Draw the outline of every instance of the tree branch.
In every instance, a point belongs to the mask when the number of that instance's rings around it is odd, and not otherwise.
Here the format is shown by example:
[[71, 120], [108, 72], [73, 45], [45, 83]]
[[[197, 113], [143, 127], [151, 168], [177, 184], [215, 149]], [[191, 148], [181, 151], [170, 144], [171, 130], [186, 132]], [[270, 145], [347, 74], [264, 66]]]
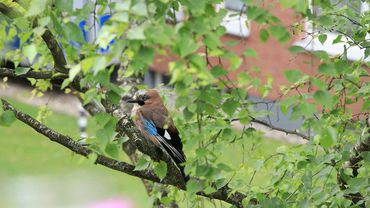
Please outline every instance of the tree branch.
[[[36, 131], [50, 139], [52, 141], [64, 146], [65, 147], [78, 154], [87, 157], [93, 153], [91, 150], [75, 141], [68, 136], [61, 134], [50, 128], [46, 126], [30, 116], [16, 109], [10, 104], [6, 100], [1, 99], [4, 110], [9, 110], [13, 112], [16, 118], [32, 128]], [[95, 163], [124, 173], [144, 179], [163, 184], [172, 185], [184, 190], [186, 190], [186, 188], [181, 181], [177, 180], [176, 181], [168, 177], [169, 173], [167, 175], [162, 181], [157, 177], [153, 171], [149, 170], [135, 171], [135, 166], [124, 162], [118, 161], [114, 159], [109, 158], [103, 155], [97, 154], [97, 158]], [[242, 206], [242, 200], [246, 198], [245, 194], [235, 191], [231, 189], [226, 185], [215, 192], [208, 194], [201, 191], [195, 194], [202, 196], [212, 199], [216, 199], [224, 201], [234, 205], [241, 208]], [[254, 204], [258, 202], [252, 199], [250, 203]]]
[[63, 52], [62, 49], [56, 40], [54, 36], [49, 29], [46, 29], [42, 36], [41, 36], [44, 41], [49, 49], [52, 55], [54, 62], [54, 67], [57, 72], [59, 72], [67, 74], [69, 70], [65, 66], [67, 65], [67, 61], [66, 60]]
[[[66, 68], [67, 62], [62, 49], [60, 45], [59, 45], [51, 31], [46, 27], [46, 28], [44, 32], [41, 36], [44, 41], [49, 49], [53, 58], [54, 62], [54, 67], [57, 72], [66, 73], [64, 74], [68, 73], [68, 68]], [[21, 16], [22, 13], [16, 11], [15, 7], [8, 7], [10, 6], [4, 4], [0, 4], [0, 12], [12, 19]], [[33, 24], [36, 25], [38, 24]]]
[[[362, 153], [370, 151], [370, 135], [368, 135], [366, 139], [362, 141], [361, 140], [356, 143], [351, 150], [352, 154], [348, 161], [345, 162], [339, 170], [337, 176], [338, 183], [340, 187], [342, 190], [346, 190], [347, 188], [346, 176], [344, 172], [347, 168], [351, 168], [352, 169], [352, 173], [351, 178], [357, 177], [358, 173], [358, 169], [362, 166], [358, 163], [363, 160]], [[359, 201], [364, 200], [364, 196], [360, 195], [362, 194], [358, 192], [356, 193], [351, 193], [344, 196], [349, 199], [356, 205]], [[370, 119], [369, 117], [366, 123], [367, 133], [370, 134]], [[365, 202], [360, 205], [361, 207], [365, 207]]]
[[[273, 130], [279, 131], [284, 133], [289, 134], [295, 135], [302, 138], [302, 139], [309, 140], [309, 137], [307, 135], [300, 133], [295, 130], [290, 130], [278, 127], [275, 126], [264, 121], [256, 119], [256, 118], [250, 116], [252, 122], [259, 124], [260, 124], [269, 128]], [[231, 119], [231, 122], [235, 121], [239, 121], [241, 119], [237, 118], [233, 118], [235, 119]]]
[[[12, 111], [17, 119], [21, 121], [32, 128], [39, 133], [47, 137], [52, 141], [62, 145], [75, 153], [79, 154], [86, 157], [93, 153], [92, 151], [78, 143], [68, 136], [63, 135], [48, 127], [38, 121], [30, 116], [16, 109], [10, 104], [6, 100], [1, 99], [3, 105], [3, 109]], [[147, 170], [141, 171], [135, 171], [135, 166], [109, 158], [105, 156], [98, 154], [96, 161], [96, 163], [127, 174], [150, 180], [156, 182], [160, 182], [159, 178], [151, 171]]]
[[[53, 72], [51, 71], [28, 71], [27, 73], [19, 75], [17, 75], [14, 69], [7, 68], [1, 67], [0, 70], [0, 76], [18, 77], [27, 78], [44, 79], [52, 79], [53, 77]], [[66, 77], [65, 75], [64, 77]]]

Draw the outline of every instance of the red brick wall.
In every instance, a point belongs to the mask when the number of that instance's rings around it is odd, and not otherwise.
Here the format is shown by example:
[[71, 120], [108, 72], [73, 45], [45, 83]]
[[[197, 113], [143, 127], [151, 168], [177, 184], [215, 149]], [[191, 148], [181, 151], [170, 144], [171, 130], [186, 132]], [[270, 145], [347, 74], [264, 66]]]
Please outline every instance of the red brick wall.
[[[246, 58], [241, 66], [239, 70], [230, 73], [229, 78], [234, 79], [239, 72], [243, 70], [251, 70], [254, 65], [260, 68], [260, 73], [255, 73], [252, 75], [265, 81], [266, 75], [271, 75], [273, 78], [273, 89], [268, 96], [269, 99], [276, 99], [279, 95], [279, 90], [282, 85], [288, 85], [289, 83], [284, 76], [284, 71], [287, 69], [300, 69], [304, 74], [315, 75], [319, 61], [319, 60], [308, 54], [293, 54], [288, 51], [288, 48], [292, 46], [294, 42], [300, 40], [303, 36], [303, 34], [292, 34], [292, 30], [290, 28], [295, 22], [302, 21], [299, 16], [296, 15], [293, 10], [281, 8], [277, 2], [273, 0], [269, 0], [264, 3], [263, 7], [268, 10], [279, 18], [284, 26], [288, 28], [291, 34], [291, 40], [283, 45], [273, 38], [271, 35], [267, 42], [263, 43], [260, 42], [259, 35], [260, 25], [253, 22], [250, 25], [251, 32], [250, 36], [244, 39], [234, 36], [226, 35], [222, 38], [222, 42], [224, 42], [232, 40], [240, 43], [231, 49], [240, 56], [244, 52], [246, 48], [253, 48], [257, 53], [259, 58]], [[160, 57], [158, 56], [152, 66], [152, 70], [162, 73], [168, 72], [168, 62], [174, 58], [168, 57]], [[353, 108], [357, 113], [360, 109], [361, 103], [357, 103]], [[258, 92], [250, 91], [249, 93], [255, 96], [259, 96]], [[211, 62], [217, 63], [215, 59]]]

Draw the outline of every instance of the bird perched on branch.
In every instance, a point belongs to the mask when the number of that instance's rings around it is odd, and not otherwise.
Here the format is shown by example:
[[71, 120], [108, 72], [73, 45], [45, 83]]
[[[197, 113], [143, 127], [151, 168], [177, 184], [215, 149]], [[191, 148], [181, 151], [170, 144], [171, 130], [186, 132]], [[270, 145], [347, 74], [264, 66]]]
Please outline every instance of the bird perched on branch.
[[132, 112], [134, 119], [136, 125], [146, 139], [148, 139], [154, 143], [157, 146], [165, 150], [175, 162], [177, 164], [181, 171], [183, 171], [183, 166], [179, 165], [184, 162], [186, 159], [182, 149], [183, 145], [179, 136], [179, 133], [172, 120], [168, 115], [168, 111], [164, 105], [162, 100], [158, 92], [152, 88], [148, 90], [141, 90], [135, 93], [134, 98], [126, 102], [138, 104], [133, 107]]

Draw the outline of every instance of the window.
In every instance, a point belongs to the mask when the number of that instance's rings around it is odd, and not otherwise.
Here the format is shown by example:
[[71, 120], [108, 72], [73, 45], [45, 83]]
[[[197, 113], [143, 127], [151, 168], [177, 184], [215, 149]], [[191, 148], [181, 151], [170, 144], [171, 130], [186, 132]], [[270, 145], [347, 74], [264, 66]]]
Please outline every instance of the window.
[[[349, 45], [341, 42], [340, 43], [332, 44], [339, 34], [352, 36], [353, 31], [357, 26], [350, 21], [344, 17], [337, 15], [335, 21], [336, 24], [331, 24], [329, 28], [322, 25], [313, 25], [312, 22], [306, 22], [305, 26], [307, 33], [315, 33], [320, 32], [320, 34], [326, 34], [327, 38], [323, 44], [319, 41], [317, 37], [312, 38], [311, 36], [308, 36], [302, 40], [296, 42], [295, 45], [303, 47], [310, 51], [316, 51], [321, 50], [325, 51], [330, 55], [334, 56], [342, 54], [344, 51], [344, 47]], [[344, 9], [349, 8], [353, 11], [355, 15], [350, 18], [357, 21], [361, 14], [369, 10], [369, 4], [360, 0], [330, 0], [332, 4], [336, 9], [340, 10]], [[348, 59], [353, 61], [362, 59], [364, 56], [364, 50], [357, 46], [353, 46], [348, 49], [347, 54]], [[323, 14], [322, 10], [314, 5], [310, 4], [311, 6], [311, 10], [315, 18], [319, 19], [328, 17]], [[369, 63], [370, 58], [368, 57], [364, 60]], [[343, 36], [341, 40], [345, 40]]]
[[151, 88], [159, 87], [162, 84], [167, 85], [170, 81], [171, 77], [158, 72], [154, 71], [154, 69], [152, 70], [148, 70], [148, 71], [145, 75], [144, 79], [144, 83]]
[[[226, 16], [223, 20], [221, 24], [223, 26], [226, 28], [226, 33], [232, 35], [242, 37], [248, 37], [250, 33], [249, 24], [246, 14], [246, 7], [242, 0], [226, 0], [222, 3], [217, 5], [218, 8], [223, 8], [227, 9], [228, 12]], [[184, 20], [185, 18], [183, 11], [183, 9], [180, 4], [178, 11], [175, 11], [176, 22], [180, 22]], [[173, 12], [172, 8], [170, 12]], [[170, 16], [166, 18], [170, 19]]]
[[249, 23], [246, 14], [246, 7], [242, 0], [225, 0], [223, 4], [219, 6], [222, 7], [228, 10], [227, 16], [226, 16], [221, 24], [226, 28], [227, 34], [228, 34], [241, 37], [248, 37], [250, 33], [249, 27]]
[[[362, 5], [361, 0], [332, 0], [329, 2], [331, 2], [335, 9], [341, 10], [341, 9], [345, 8], [349, 8], [355, 14], [359, 14], [350, 18], [360, 23], [360, 15], [362, 12]], [[344, 33], [348, 35], [352, 35], [353, 34], [353, 30], [356, 25], [355, 25], [343, 17], [337, 16], [340, 18], [336, 18], [336, 22], [334, 22], [335, 24], [330, 26], [330, 28], [326, 27], [318, 26], [317, 30], [324, 31], [330, 31], [340, 33]], [[311, 4], [313, 16], [317, 19], [324, 15], [321, 8], [317, 6]]]

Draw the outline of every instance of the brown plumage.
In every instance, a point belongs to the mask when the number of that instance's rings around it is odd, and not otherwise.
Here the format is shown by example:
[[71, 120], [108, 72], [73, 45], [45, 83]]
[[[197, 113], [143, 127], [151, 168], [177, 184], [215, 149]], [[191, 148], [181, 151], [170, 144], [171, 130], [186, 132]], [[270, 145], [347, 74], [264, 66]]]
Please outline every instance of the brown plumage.
[[[164, 149], [171, 157], [174, 161], [178, 164], [185, 162], [185, 156], [182, 149], [182, 144], [180, 136], [179, 138], [179, 133], [172, 120], [168, 115], [168, 111], [164, 105], [162, 100], [158, 92], [153, 89], [142, 91], [138, 91], [135, 95], [133, 100], [127, 101], [136, 104], [132, 110], [132, 114], [134, 117], [135, 123], [145, 138], [149, 139], [151, 141], [159, 147]], [[181, 169], [183, 168], [179, 166]]]

